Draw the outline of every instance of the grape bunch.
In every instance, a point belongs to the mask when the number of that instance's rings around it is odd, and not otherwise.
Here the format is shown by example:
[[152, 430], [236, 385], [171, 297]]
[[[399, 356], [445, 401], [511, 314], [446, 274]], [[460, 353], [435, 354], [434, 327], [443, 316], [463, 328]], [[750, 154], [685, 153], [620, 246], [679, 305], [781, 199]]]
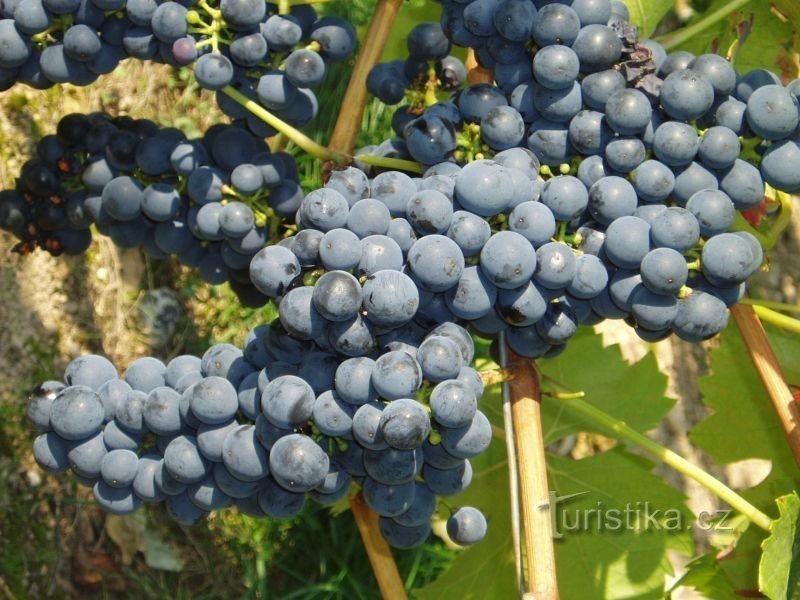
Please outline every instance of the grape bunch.
[[[64, 83], [89, 85], [102, 75], [113, 72], [122, 61], [128, 58], [165, 63], [175, 67], [193, 65], [196, 80], [205, 89], [217, 91], [231, 85], [290, 124], [301, 127], [313, 119], [319, 107], [313, 90], [324, 81], [330, 64], [348, 59], [356, 48], [355, 30], [347, 21], [333, 16], [319, 17], [311, 5], [294, 5], [288, 14], [278, 14], [277, 5], [258, 0], [225, 0], [219, 3], [136, 0], [15, 0], [2, 3], [0, 25], [0, 89], [8, 89], [18, 81], [40, 90]], [[250, 127], [262, 137], [273, 134], [264, 124], [220, 92], [216, 97], [223, 111], [238, 118], [247, 116]]]
[[[452, 45], [438, 23], [427, 22], [416, 25], [409, 34], [407, 41], [409, 57], [375, 65], [370, 72], [367, 81], [367, 90], [387, 105], [399, 104], [410, 94], [410, 103], [399, 110], [395, 119], [408, 118], [415, 113], [422, 112], [430, 98], [436, 98], [437, 92], [459, 89], [467, 80], [467, 69], [463, 62], [458, 58], [449, 54]], [[396, 123], [394, 128], [401, 126]]]
[[140, 247], [154, 259], [175, 255], [183, 265], [197, 267], [202, 278], [213, 285], [228, 281], [247, 304], [263, 305], [265, 299], [250, 284], [248, 273], [250, 260], [294, 213], [303, 199], [294, 158], [283, 152], [271, 153], [266, 143], [252, 135], [242, 123], [212, 126], [201, 139], [189, 140], [176, 128], [160, 128], [151, 121], [96, 113], [89, 115], [72, 114], [61, 119], [54, 134], [43, 137], [37, 145], [37, 156], [23, 165], [15, 190], [0, 191], [0, 228], [10, 231], [20, 240], [15, 249], [24, 254], [41, 247], [54, 255], [84, 253], [91, 241], [91, 225], [121, 248]]
[[[210, 512], [234, 505], [247, 514], [284, 519], [298, 514], [308, 499], [323, 505], [333, 504], [347, 496], [352, 484], [359, 486], [368, 505], [380, 515], [380, 530], [393, 547], [412, 548], [427, 540], [438, 497], [455, 495], [468, 487], [472, 478], [470, 459], [485, 451], [492, 437], [489, 421], [476, 407], [484, 389], [480, 375], [468, 365], [475, 354], [471, 338], [463, 328], [447, 322], [413, 343], [390, 340], [368, 357], [348, 358], [327, 352], [314, 343], [289, 336], [279, 323], [260, 325], [250, 332], [243, 350], [229, 344], [213, 345], [201, 358], [183, 354], [166, 364], [150, 356], [132, 362], [121, 379], [112, 363], [98, 355], [76, 358], [66, 369], [63, 382], [49, 381], [40, 385], [29, 400], [28, 417], [41, 432], [32, 445], [36, 461], [49, 472], [73, 471], [80, 483], [91, 488], [100, 507], [114, 514], [129, 514], [145, 503], [165, 502], [168, 513], [179, 523], [194, 524]], [[478, 510], [467, 506], [454, 513], [446, 525], [453, 541], [463, 544], [477, 543], [486, 534], [486, 520]]]

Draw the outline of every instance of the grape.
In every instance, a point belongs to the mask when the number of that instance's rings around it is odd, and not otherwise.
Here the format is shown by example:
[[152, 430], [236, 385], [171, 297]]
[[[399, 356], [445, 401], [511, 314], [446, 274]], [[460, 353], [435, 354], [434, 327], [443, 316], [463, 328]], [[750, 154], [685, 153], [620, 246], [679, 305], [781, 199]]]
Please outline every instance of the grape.
[[487, 525], [486, 520], [482, 513], [476, 509], [471, 507], [463, 507], [454, 513], [448, 520], [446, 525], [448, 536], [456, 543], [460, 545], [471, 545], [480, 541], [485, 537], [487, 530]]
[[138, 464], [139, 459], [134, 451], [123, 449], [117, 449], [109, 452], [104, 456], [100, 464], [100, 474], [104, 482], [110, 486], [116, 488], [125, 488], [132, 484], [137, 474]]
[[487, 418], [481, 411], [477, 411], [469, 425], [458, 428], [447, 428], [442, 433], [442, 443], [444, 450], [458, 458], [471, 458], [485, 451], [491, 441], [491, 426]]
[[424, 465], [422, 474], [427, 486], [437, 495], [446, 496], [451, 496], [459, 494], [469, 487], [472, 481], [473, 471], [470, 460], [458, 459], [458, 463], [451, 468], [440, 469], [428, 464]]
[[710, 282], [726, 288], [743, 281], [751, 274], [750, 266], [754, 261], [754, 257], [748, 244], [740, 237], [732, 233], [723, 233], [711, 237], [703, 247], [701, 257], [703, 273]]
[[646, 160], [638, 165], [631, 173], [631, 181], [640, 199], [646, 202], [661, 202], [667, 199], [674, 189], [675, 181], [675, 176], [671, 169], [661, 162], [656, 160]]
[[238, 395], [232, 383], [223, 377], [211, 375], [207, 377], [190, 388], [190, 399], [191, 412], [199, 421], [211, 425], [216, 425], [229, 422], [233, 417], [238, 409]]
[[797, 170], [792, 167], [800, 156], [800, 145], [792, 139], [778, 142], [770, 146], [764, 154], [761, 163], [761, 173], [765, 182], [776, 188], [791, 193], [796, 193], [800, 187], [800, 177]]
[[498, 288], [509, 289], [515, 288], [531, 278], [536, 268], [536, 254], [531, 245], [523, 236], [512, 231], [505, 231], [494, 234], [486, 244], [480, 254], [480, 267], [485, 276]]
[[608, 176], [600, 179], [592, 185], [589, 191], [588, 209], [593, 218], [600, 223], [608, 225], [616, 219], [625, 216], [632, 215], [637, 205], [636, 193], [633, 187], [628, 181], [617, 176]]
[[745, 210], [756, 207], [762, 202], [764, 195], [764, 183], [758, 169], [744, 160], [736, 159], [733, 166], [720, 174], [719, 185], [720, 189], [728, 195], [738, 210]]
[[667, 113], [676, 120], [694, 120], [704, 115], [712, 106], [714, 99], [714, 90], [710, 82], [700, 72], [689, 69], [673, 71], [665, 79], [661, 89], [660, 98], [662, 106]]
[[391, 447], [400, 450], [412, 450], [419, 447], [427, 437], [430, 431], [430, 423], [428, 414], [424, 407], [415, 400], [409, 399], [399, 399], [391, 402], [381, 413], [379, 427], [383, 440]]
[[588, 192], [580, 180], [572, 176], [562, 176], [549, 179], [542, 190], [541, 202], [551, 210], [555, 219], [561, 221], [569, 221], [581, 214], [588, 204]]
[[606, 160], [611, 168], [621, 173], [629, 173], [642, 163], [645, 159], [647, 154], [646, 149], [642, 141], [636, 137], [619, 137], [612, 140], [607, 144], [605, 154]]
[[537, 249], [537, 267], [534, 276], [534, 280], [545, 288], [558, 289], [566, 287], [572, 280], [575, 275], [576, 268], [575, 263], [575, 257], [571, 250], [564, 244], [552, 242], [543, 245]]
[[654, 131], [653, 150], [658, 160], [671, 167], [675, 167], [687, 165], [692, 162], [697, 153], [699, 146], [698, 136], [695, 128], [688, 124], [675, 121], [666, 121]]
[[142, 415], [147, 428], [157, 435], [171, 435], [179, 433], [183, 426], [179, 412], [180, 394], [169, 387], [163, 386], [154, 389], [148, 396], [144, 404]]
[[155, 479], [155, 474], [160, 464], [159, 454], [153, 452], [149, 452], [142, 455], [139, 459], [137, 465], [137, 470], [132, 485], [133, 492], [137, 497], [146, 502], [159, 502], [165, 499], [165, 494], [157, 487]]
[[579, 69], [578, 57], [572, 49], [567, 46], [554, 45], [541, 48], [534, 56], [533, 63], [533, 73], [538, 83], [551, 90], [557, 90], [572, 87], [578, 75]]
[[638, 90], [626, 88], [613, 93], [606, 102], [604, 108], [608, 124], [613, 130], [622, 135], [637, 135], [642, 133], [650, 122], [652, 114], [650, 103], [645, 95]]
[[698, 222], [701, 236], [713, 236], [727, 231], [733, 223], [735, 215], [735, 206], [726, 193], [720, 190], [712, 189], [702, 189], [693, 194], [689, 199], [685, 208], [694, 215]]
[[727, 324], [729, 314], [725, 303], [714, 295], [695, 289], [690, 295], [678, 301], [678, 311], [671, 324], [674, 332], [683, 340], [694, 342], [705, 340], [715, 335], [724, 329]]
[[438, 382], [456, 377], [463, 364], [463, 359], [457, 344], [449, 338], [433, 335], [425, 340], [420, 346], [417, 354], [417, 358], [424, 377], [433, 382]]
[[[271, 456], [257, 439], [254, 425], [242, 425], [229, 431], [223, 443], [222, 452], [222, 460], [225, 466], [234, 477], [243, 481], [256, 481], [265, 477], [270, 471]], [[278, 440], [272, 448], [275, 453], [276, 446], [282, 440]]]
[[447, 236], [457, 244], [462, 253], [465, 258], [478, 255], [485, 244], [491, 236], [491, 228], [485, 220], [476, 215], [466, 211], [457, 211], [453, 213], [450, 226], [447, 232]]
[[133, 494], [133, 490], [130, 486], [122, 487], [112, 487], [102, 480], [96, 482], [93, 488], [94, 496], [100, 506], [106, 511], [116, 515], [126, 515], [135, 511], [142, 502], [137, 496]]
[[99, 431], [104, 419], [105, 411], [97, 393], [87, 386], [74, 385], [61, 390], [53, 401], [49, 417], [50, 425], [57, 434], [66, 440], [81, 440], [94, 435]]
[[169, 475], [181, 483], [189, 484], [201, 481], [208, 471], [208, 464], [205, 458], [200, 453], [196, 437], [188, 435], [181, 435], [171, 440], [164, 450], [164, 467]]
[[598, 257], [590, 254], [583, 254], [576, 257], [576, 272], [575, 276], [567, 288], [568, 293], [580, 299], [589, 299], [598, 295], [605, 287], [608, 281], [608, 274], [603, 264]]
[[619, 60], [622, 50], [622, 42], [612, 29], [603, 24], [590, 24], [580, 29], [572, 47], [579, 59], [581, 73], [593, 73], [611, 68]]
[[484, 141], [492, 148], [496, 150], [504, 150], [518, 145], [525, 136], [525, 124], [523, 118], [517, 110], [509, 106], [497, 106], [488, 111], [481, 121], [481, 135]]
[[549, 305], [544, 315], [536, 324], [537, 331], [543, 340], [552, 345], [565, 344], [571, 336], [575, 333], [578, 324], [576, 315], [573, 312], [565, 303], [555, 302]]
[[686, 282], [688, 275], [688, 270], [685, 258], [676, 250], [669, 248], [656, 248], [648, 253], [641, 261], [641, 275], [643, 284], [651, 291], [656, 294], [672, 295], [678, 292]]
[[166, 370], [166, 366], [159, 360], [151, 357], [144, 357], [136, 360], [130, 364], [125, 372], [125, 381], [135, 390], [147, 393], [158, 387], [165, 385], [164, 374]]
[[240, 424], [235, 420], [231, 420], [225, 423], [214, 425], [209, 425], [202, 423], [197, 427], [197, 443], [199, 450], [203, 457], [212, 462], [219, 463], [223, 461], [223, 445], [226, 438], [229, 433], [239, 427]]
[[68, 446], [67, 458], [72, 468], [78, 476], [90, 479], [97, 478], [100, 474], [100, 467], [103, 457], [107, 454], [107, 449], [103, 441], [103, 434], [99, 432], [92, 436], [75, 442]]
[[625, 80], [623, 75], [619, 72], [613, 69], [609, 69], [589, 74], [581, 80], [582, 93], [582, 97], [585, 104], [591, 109], [597, 111], [603, 111], [609, 99], [616, 93], [625, 89]]
[[694, 71], [698, 72], [706, 78], [712, 86], [716, 97], [727, 97], [733, 90], [736, 84], [737, 75], [731, 63], [724, 57], [717, 54], [706, 53], [695, 58], [686, 66]]
[[269, 246], [259, 251], [252, 259], [249, 269], [250, 277], [253, 283], [258, 290], [269, 296], [277, 296], [285, 293], [286, 288], [300, 273], [300, 265], [294, 254], [289, 250], [280, 246]]
[[417, 240], [408, 251], [408, 264], [417, 281], [427, 290], [435, 292], [445, 291], [457, 283], [463, 271], [464, 265], [464, 257], [455, 242], [448, 238], [440, 235], [428, 235]]
[[65, 372], [64, 380], [68, 386], [85, 386], [97, 391], [108, 381], [116, 380], [118, 376], [117, 371], [113, 364], [107, 359], [101, 356], [95, 355], [86, 355], [75, 359], [69, 363]]
[[446, 380], [436, 385], [431, 394], [430, 403], [433, 418], [441, 425], [445, 427], [462, 427], [470, 424], [477, 408], [476, 394], [465, 384], [457, 380]]
[[258, 494], [258, 503], [262, 510], [269, 516], [274, 518], [283, 519], [292, 517], [299, 513], [305, 502], [305, 494], [291, 491], [286, 489], [280, 485], [271, 477], [267, 477], [261, 481]]
[[719, 184], [715, 173], [705, 168], [696, 162], [693, 162], [685, 168], [676, 169], [675, 183], [672, 196], [679, 206], [685, 206], [691, 196], [697, 192], [704, 189], [717, 189]]
[[651, 225], [651, 238], [654, 246], [671, 248], [683, 253], [690, 249], [698, 242], [700, 235], [700, 228], [697, 220], [692, 213], [685, 209], [678, 207], [669, 207], [656, 216]]
[[309, 491], [322, 483], [328, 473], [330, 461], [327, 454], [310, 438], [301, 434], [291, 434], [276, 441], [269, 454], [269, 468], [272, 476], [278, 484], [287, 490], [295, 492]]
[[633, 269], [638, 267], [644, 257], [650, 250], [650, 226], [646, 221], [634, 216], [623, 216], [613, 221], [608, 227], [606, 233], [606, 239], [603, 247], [609, 260], [618, 267], [626, 269]]
[[737, 134], [727, 127], [721, 126], [715, 126], [706, 130], [700, 139], [698, 150], [698, 154], [704, 165], [714, 169], [724, 169], [733, 165], [741, 150], [741, 146]]
[[749, 125], [753, 132], [762, 137], [769, 140], [780, 140], [792, 134], [800, 122], [800, 106], [796, 97], [781, 85], [765, 85], [755, 90], [747, 101], [746, 117]]
[[456, 178], [455, 197], [464, 209], [484, 217], [498, 214], [506, 208], [508, 200], [513, 194], [510, 182], [506, 176], [505, 169], [490, 161], [472, 161], [462, 169]]
[[368, 198], [357, 200], [352, 206], [348, 214], [346, 223], [347, 229], [362, 239], [371, 235], [385, 235], [389, 230], [390, 225], [392, 221], [390, 213], [386, 205], [374, 199]]
[[534, 23], [532, 36], [537, 45], [541, 47], [559, 44], [571, 47], [580, 33], [580, 20], [578, 14], [567, 6], [559, 4], [547, 4], [541, 8]]
[[36, 437], [33, 443], [33, 454], [37, 464], [47, 471], [54, 473], [65, 471], [70, 465], [68, 458], [69, 447], [66, 441], [57, 434], [53, 432], [45, 432]]

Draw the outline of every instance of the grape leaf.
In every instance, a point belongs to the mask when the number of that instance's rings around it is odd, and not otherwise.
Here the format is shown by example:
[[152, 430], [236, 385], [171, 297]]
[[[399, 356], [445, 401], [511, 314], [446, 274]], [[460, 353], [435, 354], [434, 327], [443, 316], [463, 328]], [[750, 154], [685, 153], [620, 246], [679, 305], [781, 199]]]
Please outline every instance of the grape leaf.
[[763, 551], [759, 567], [759, 590], [772, 600], [794, 600], [800, 597], [800, 498], [794, 493], [776, 499], [780, 517], [773, 522], [770, 537], [765, 540], [762, 547]]
[[[752, 0], [742, 8], [721, 19], [695, 35], [675, 49], [687, 50], [696, 54], [715, 52], [725, 55], [738, 36], [737, 26], [749, 23], [752, 19], [752, 26], [744, 43], [738, 48], [734, 60], [734, 65], [741, 74], [756, 68], [769, 68], [774, 70], [784, 64], [789, 56], [795, 34], [792, 24], [780, 18], [772, 11], [770, 2]], [[690, 26], [728, 4], [729, 0], [716, 0], [705, 10], [699, 13], [687, 24]]]
[[689, 530], [694, 517], [685, 505], [683, 494], [652, 473], [653, 462], [618, 447], [580, 461], [548, 455], [548, 468], [553, 491], [563, 502], [556, 502], [555, 530], [564, 536], [556, 541], [556, 557], [559, 570], [559, 590], [562, 599], [603, 598], [609, 600], [627, 598], [663, 598], [664, 576], [672, 570], [666, 555], [667, 548], [682, 549], [685, 554], [693, 551]]
[[[800, 476], [778, 419], [756, 371], [750, 360], [743, 340], [736, 326], [731, 324], [723, 334], [720, 346], [711, 353], [710, 374], [701, 378], [699, 383], [704, 403], [713, 410], [713, 414], [694, 427], [689, 437], [692, 441], [721, 465], [751, 458], [772, 460], [772, 470], [765, 481], [748, 491], [745, 496], [761, 510], [770, 510], [775, 498], [790, 491], [800, 484]], [[800, 365], [797, 358], [800, 348], [797, 337], [793, 338], [769, 328], [768, 333], [786, 373], [790, 380], [800, 375]]]
[[[694, 427], [690, 435], [692, 442], [718, 463], [727, 464], [750, 458], [771, 460], [771, 471], [764, 481], [740, 494], [766, 514], [773, 513], [774, 499], [800, 487], [800, 476], [781, 427], [757, 373], [750, 360], [743, 340], [737, 328], [732, 323], [721, 336], [721, 345], [711, 353], [709, 375], [702, 377], [699, 382], [704, 402], [714, 413]], [[718, 563], [739, 589], [752, 589], [756, 587], [760, 546], [764, 533], [756, 527], [750, 527], [737, 542], [734, 552]], [[768, 326], [767, 333], [789, 381], [800, 381], [800, 339]]]
[[[486, 453], [472, 460], [474, 473], [472, 485], [463, 493], [447, 501], [452, 507], [469, 505], [480, 509], [487, 517], [488, 529], [486, 538], [475, 546], [465, 550], [455, 559], [449, 569], [432, 583], [415, 591], [414, 597], [423, 600], [438, 600], [442, 598], [459, 598], [463, 600], [482, 600], [488, 598], [513, 598], [518, 596], [511, 529], [510, 502], [508, 471], [505, 448], [501, 441], [494, 439]], [[484, 395], [481, 406], [494, 424], [502, 426], [502, 412], [499, 421], [497, 411], [485, 410], [491, 400], [497, 401], [498, 393]]]
[[675, 4], [672, 0], [624, 0], [630, 12], [630, 22], [638, 26], [641, 38], [646, 38], [650, 36], [663, 18]]
[[[658, 370], [655, 357], [650, 353], [633, 365], [628, 364], [622, 357], [619, 346], [603, 347], [600, 337], [587, 327], [572, 338], [566, 351], [556, 359], [540, 361], [538, 366], [542, 374], [558, 381], [571, 391], [586, 391], [586, 399], [595, 406], [621, 420], [640, 431], [645, 431], [656, 427], [673, 405], [674, 401], [663, 396], [667, 383], [667, 377]], [[546, 442], [550, 443], [580, 431], [600, 431], [593, 425], [565, 412], [557, 402], [545, 402], [543, 406], [543, 424]]]
[[719, 565], [715, 556], [711, 554], [704, 554], [694, 558], [685, 565], [686, 571], [674, 585], [668, 590], [669, 598], [678, 588], [690, 587], [707, 597], [717, 600], [739, 600], [740, 596], [736, 595], [736, 589], [726, 573]]

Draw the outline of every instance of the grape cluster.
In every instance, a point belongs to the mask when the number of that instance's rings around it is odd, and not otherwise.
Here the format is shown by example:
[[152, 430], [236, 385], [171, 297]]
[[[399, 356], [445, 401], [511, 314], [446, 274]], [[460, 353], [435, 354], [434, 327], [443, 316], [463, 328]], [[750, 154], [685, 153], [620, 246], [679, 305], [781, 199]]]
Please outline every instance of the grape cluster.
[[147, 254], [160, 259], [174, 254], [185, 265], [197, 268], [204, 279], [214, 285], [228, 281], [247, 303], [261, 306], [266, 300], [249, 284], [248, 267], [251, 259], [285, 218], [293, 215], [303, 198], [293, 157], [283, 152], [271, 153], [267, 144], [254, 136], [242, 125], [214, 125], [203, 138], [190, 140], [176, 128], [160, 128], [152, 121], [95, 113], [87, 116], [73, 113], [60, 120], [56, 134], [44, 136], [37, 145], [37, 156], [24, 164], [15, 190], [0, 191], [0, 227], [15, 234], [20, 241], [15, 250], [24, 254], [40, 247], [54, 254], [81, 254], [91, 243], [91, 224], [121, 247], [142, 247]]
[[[166, 364], [152, 357], [135, 360], [120, 379], [115, 366], [102, 356], [90, 355], [74, 360], [66, 369], [64, 382], [48, 381], [39, 386], [30, 399], [27, 415], [41, 432], [32, 445], [37, 462], [50, 473], [72, 469], [81, 484], [91, 487], [100, 506], [113, 514], [128, 514], [144, 503], [165, 502], [168, 513], [180, 523], [193, 524], [210, 512], [234, 505], [247, 514], [287, 519], [300, 511], [308, 499], [327, 506], [347, 496], [353, 482], [362, 488], [365, 502], [380, 515], [380, 530], [391, 544], [402, 549], [417, 546], [427, 539], [438, 496], [453, 496], [468, 487], [473, 477], [469, 459], [485, 451], [491, 439], [491, 425], [476, 405], [484, 390], [480, 375], [468, 366], [475, 352], [468, 332], [449, 322], [431, 331], [417, 346], [390, 340], [370, 357], [346, 358], [325, 351], [313, 343], [289, 337], [278, 322], [259, 326], [250, 332], [243, 350], [229, 344], [214, 345], [200, 358], [183, 354]], [[486, 532], [486, 521], [478, 510], [464, 507], [452, 516], [447, 527], [453, 540], [465, 544], [478, 542]]]
[[[8, 89], [18, 81], [40, 90], [64, 83], [89, 86], [101, 75], [113, 72], [122, 60], [129, 58], [164, 63], [177, 67], [193, 65], [196, 80], [204, 88], [216, 91], [232, 85], [247, 96], [273, 111], [286, 122], [299, 127], [308, 123], [317, 114], [318, 104], [312, 89], [324, 81], [330, 63], [348, 59], [354, 51], [356, 43], [355, 31], [348, 22], [337, 17], [319, 17], [313, 7], [306, 5], [293, 6], [289, 14], [278, 14], [277, 5], [257, 0], [227, 0], [217, 3], [187, 1], [158, 3], [151, 0], [15, 0], [2, 3], [0, 26], [0, 89]], [[222, 109], [237, 118], [245, 116], [244, 109], [220, 92], [217, 99]], [[270, 135], [269, 128], [248, 113], [251, 129], [262, 137]]]
[[[448, 54], [453, 46], [438, 24], [425, 22], [416, 25], [411, 31], [407, 39], [408, 57], [384, 63], [378, 63], [371, 71], [367, 79], [367, 87], [369, 92], [388, 105], [400, 104], [410, 93], [410, 103], [399, 110], [395, 119], [409, 119], [410, 115], [422, 112], [426, 104], [426, 99], [435, 98], [438, 91], [452, 91], [460, 88], [467, 81], [467, 68], [459, 58]], [[396, 122], [394, 128], [399, 129], [401, 124]]]

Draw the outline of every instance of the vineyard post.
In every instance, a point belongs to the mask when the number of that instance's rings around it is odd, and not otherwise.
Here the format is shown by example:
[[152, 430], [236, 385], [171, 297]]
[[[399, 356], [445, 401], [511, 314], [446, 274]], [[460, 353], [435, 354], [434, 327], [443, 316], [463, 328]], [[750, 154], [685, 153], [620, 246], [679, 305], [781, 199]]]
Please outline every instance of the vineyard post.
[[762, 324], [752, 306], [739, 304], [730, 309], [745, 343], [750, 357], [761, 379], [780, 421], [795, 460], [800, 466], [800, 407], [787, 385], [780, 366], [767, 337]]
[[508, 357], [508, 365], [514, 376], [507, 384], [511, 398], [512, 425], [515, 437], [524, 547], [526, 589], [524, 597], [532, 596], [536, 600], [558, 600], [558, 593], [552, 524], [552, 505], [548, 486], [544, 437], [541, 419], [541, 388], [539, 378], [533, 362], [520, 356], [506, 347], [505, 353]]
[[[352, 156], [358, 134], [360, 130], [368, 96], [366, 80], [371, 69], [380, 59], [394, 22], [403, 0], [380, 0], [373, 13], [364, 42], [359, 51], [328, 146], [334, 152]], [[379, 530], [378, 516], [364, 501], [361, 492], [350, 498], [350, 507], [384, 600], [405, 600], [407, 595], [390, 547]]]

